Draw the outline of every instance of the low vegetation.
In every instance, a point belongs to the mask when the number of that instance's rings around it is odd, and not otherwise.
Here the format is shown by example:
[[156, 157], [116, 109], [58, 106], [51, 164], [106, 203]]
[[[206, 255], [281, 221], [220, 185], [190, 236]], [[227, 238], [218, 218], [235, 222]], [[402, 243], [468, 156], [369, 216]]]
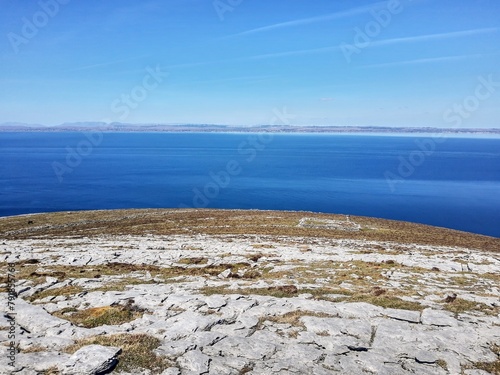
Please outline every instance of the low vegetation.
[[[289, 236], [361, 239], [371, 241], [392, 241], [395, 237], [402, 243], [416, 243], [440, 246], [458, 246], [493, 251], [500, 251], [500, 239], [411, 223], [353, 216], [349, 220], [363, 228], [375, 228], [370, 230], [349, 231], [327, 227], [317, 227], [307, 228], [298, 225], [304, 214], [300, 212], [285, 212], [222, 210], [180, 210], [148, 209], [146, 210], [124, 210], [69, 212], [51, 213], [28, 218], [22, 216], [5, 219], [0, 222], [0, 238], [11, 239], [44, 238], [62, 236], [72, 236], [85, 237], [97, 235], [141, 235], [145, 233], [156, 235], [193, 234], [227, 235], [248, 234]], [[329, 221], [346, 222], [345, 215], [322, 214], [308, 214], [309, 220], [322, 222]], [[212, 218], [208, 224], [206, 217]]]
[[324, 313], [320, 313], [312, 311], [306, 311], [299, 310], [290, 312], [283, 315], [275, 316], [267, 316], [261, 318], [259, 324], [262, 325], [266, 321], [268, 321], [279, 324], [288, 324], [294, 327], [306, 328], [302, 322], [301, 323], [301, 318], [307, 316], [323, 318], [329, 318], [336, 317], [335, 315]]
[[452, 302], [446, 303], [442, 306], [448, 311], [452, 312], [457, 316], [462, 313], [466, 313], [472, 311], [481, 312], [487, 315], [498, 315], [500, 312], [500, 308], [487, 305], [483, 303], [479, 302], [470, 301], [465, 299], [459, 298], [455, 298]]
[[69, 321], [78, 326], [86, 328], [92, 328], [104, 325], [119, 325], [136, 319], [142, 317], [144, 310], [134, 305], [130, 299], [128, 303], [122, 306], [106, 306], [81, 310], [77, 310], [73, 308], [67, 308], [54, 312], [53, 315]]

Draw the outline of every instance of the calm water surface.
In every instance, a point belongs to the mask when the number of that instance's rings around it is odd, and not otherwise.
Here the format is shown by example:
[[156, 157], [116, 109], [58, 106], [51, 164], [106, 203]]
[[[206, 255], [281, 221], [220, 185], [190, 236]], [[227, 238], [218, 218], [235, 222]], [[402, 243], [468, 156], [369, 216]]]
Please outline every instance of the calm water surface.
[[[83, 133], [0, 133], [0, 216], [66, 210], [162, 207], [195, 207], [300, 210], [370, 216], [423, 223], [500, 237], [500, 139], [476, 138], [449, 138], [433, 147], [428, 145], [431, 136], [414, 137], [346, 135], [269, 135], [173, 133], [106, 133], [93, 139], [94, 146]], [[425, 144], [431, 152], [421, 153], [419, 145]]]

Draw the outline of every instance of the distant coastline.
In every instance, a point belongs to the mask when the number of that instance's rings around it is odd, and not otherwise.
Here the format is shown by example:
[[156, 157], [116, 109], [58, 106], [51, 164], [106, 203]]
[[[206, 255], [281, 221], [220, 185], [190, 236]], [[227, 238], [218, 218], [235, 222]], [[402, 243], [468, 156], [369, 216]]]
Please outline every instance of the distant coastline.
[[367, 126], [316, 126], [272, 125], [242, 126], [202, 124], [179, 124], [173, 125], [151, 124], [137, 125], [133, 124], [113, 123], [109, 124], [101, 123], [68, 123], [56, 126], [31, 125], [27, 124], [7, 123], [5, 124], [0, 124], [0, 132], [87, 132], [91, 131], [108, 132], [157, 132], [228, 133], [332, 133], [357, 134], [361, 133], [380, 134], [446, 134], [450, 135], [457, 134], [467, 134], [500, 135], [500, 128], [448, 128], [426, 127], [389, 127]]

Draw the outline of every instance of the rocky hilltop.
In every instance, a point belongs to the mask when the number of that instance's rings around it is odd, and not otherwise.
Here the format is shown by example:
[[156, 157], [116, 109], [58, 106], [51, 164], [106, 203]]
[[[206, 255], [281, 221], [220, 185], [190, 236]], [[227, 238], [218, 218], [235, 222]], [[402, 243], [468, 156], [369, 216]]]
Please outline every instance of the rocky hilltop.
[[295, 212], [191, 210], [124, 210], [57, 213], [0, 218], [1, 290], [0, 342], [5, 346], [0, 362], [0, 374], [161, 374], [165, 375], [314, 374], [498, 374], [500, 370], [500, 239], [420, 225], [368, 218]]

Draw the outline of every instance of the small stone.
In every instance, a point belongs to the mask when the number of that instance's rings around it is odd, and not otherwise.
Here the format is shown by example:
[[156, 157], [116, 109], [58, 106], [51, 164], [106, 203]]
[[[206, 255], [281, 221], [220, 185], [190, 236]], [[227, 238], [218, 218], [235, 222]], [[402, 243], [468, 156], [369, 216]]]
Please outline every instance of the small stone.
[[226, 270], [222, 272], [217, 276], [220, 278], [227, 278], [229, 277], [231, 273], [231, 269], [226, 269]]
[[223, 298], [219, 296], [209, 296], [205, 301], [207, 304], [208, 308], [213, 309], [218, 309], [226, 305], [227, 303], [226, 299]]

